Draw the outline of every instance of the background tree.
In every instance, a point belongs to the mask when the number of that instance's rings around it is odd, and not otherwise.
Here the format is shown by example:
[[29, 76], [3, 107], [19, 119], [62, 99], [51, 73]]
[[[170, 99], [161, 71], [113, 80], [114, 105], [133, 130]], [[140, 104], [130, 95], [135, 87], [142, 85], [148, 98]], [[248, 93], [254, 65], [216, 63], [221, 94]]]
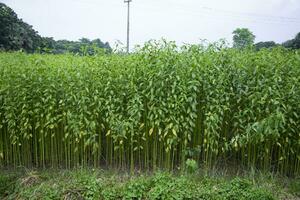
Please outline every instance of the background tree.
[[53, 51], [53, 53], [57, 54], [64, 53], [68, 52], [80, 55], [93, 55], [100, 51], [97, 50], [99, 49], [102, 49], [106, 51], [106, 53], [110, 53], [112, 50], [108, 42], [104, 43], [99, 39], [91, 40], [90, 40], [86, 38], [82, 38], [78, 40], [80, 41], [76, 41], [60, 40], [56, 41]]
[[8, 51], [24, 50], [31, 53], [35, 52], [60, 54], [61, 53], [72, 53], [80, 55], [93, 55], [100, 52], [99, 49], [103, 49], [100, 51], [111, 52], [111, 48], [108, 42], [104, 43], [99, 39], [91, 40], [83, 38], [78, 41], [74, 41], [62, 40], [55, 41], [52, 37], [41, 37], [38, 32], [33, 29], [32, 26], [22, 21], [13, 10], [4, 4], [0, 2], [0, 49]]
[[38, 49], [40, 53], [53, 53], [53, 49], [55, 48], [56, 42], [52, 37], [44, 37], [43, 36], [42, 41], [39, 48]]
[[266, 41], [264, 42], [259, 42], [254, 45], [257, 51], [258, 50], [259, 50], [263, 48], [270, 48], [275, 47], [280, 45], [278, 44], [273, 41]]
[[0, 48], [6, 50], [18, 50], [22, 49], [29, 52], [33, 52], [35, 49], [39, 47], [42, 41], [42, 39], [34, 29], [28, 24], [24, 22], [20, 19], [18, 18], [16, 13], [13, 10], [2, 3], [0, 3]]
[[300, 49], [300, 32], [294, 37], [296, 38], [287, 41], [282, 44], [284, 47], [294, 49]]
[[251, 46], [254, 44], [255, 36], [249, 29], [245, 28], [237, 28], [237, 29], [233, 31], [233, 47], [241, 49], [246, 47]]

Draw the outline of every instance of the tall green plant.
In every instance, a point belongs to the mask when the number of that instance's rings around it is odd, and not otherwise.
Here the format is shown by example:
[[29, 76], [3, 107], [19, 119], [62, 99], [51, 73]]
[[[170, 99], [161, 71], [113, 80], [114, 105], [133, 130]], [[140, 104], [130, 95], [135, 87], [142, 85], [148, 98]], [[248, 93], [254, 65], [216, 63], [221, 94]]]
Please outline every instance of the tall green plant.
[[132, 172], [138, 169], [151, 169], [162, 168], [169, 169], [184, 168], [187, 159], [193, 159], [200, 164], [212, 168], [220, 164], [234, 165], [276, 171], [285, 174], [299, 174], [300, 170], [300, 113], [300, 59], [298, 51], [290, 51], [280, 48], [259, 51], [247, 50], [226, 49], [217, 44], [206, 47], [193, 45], [179, 48], [173, 43], [151, 41], [135, 53], [128, 55], [103, 55], [82, 57], [69, 55], [28, 55], [20, 53], [0, 53], [0, 165], [5, 166], [52, 167], [105, 166], [123, 169], [130, 168]]

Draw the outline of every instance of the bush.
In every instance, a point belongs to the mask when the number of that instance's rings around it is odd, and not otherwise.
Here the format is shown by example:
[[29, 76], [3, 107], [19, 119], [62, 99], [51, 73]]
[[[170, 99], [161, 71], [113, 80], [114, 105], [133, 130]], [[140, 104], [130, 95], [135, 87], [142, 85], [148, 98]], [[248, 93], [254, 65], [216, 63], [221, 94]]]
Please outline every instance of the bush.
[[195, 173], [198, 168], [198, 165], [196, 161], [192, 159], [187, 159], [186, 164], [186, 168], [188, 173], [192, 174]]
[[16, 175], [7, 174], [5, 175], [1, 173], [0, 174], [0, 199], [2, 199], [9, 195], [10, 194], [12, 194], [16, 187], [16, 182], [17, 180]]

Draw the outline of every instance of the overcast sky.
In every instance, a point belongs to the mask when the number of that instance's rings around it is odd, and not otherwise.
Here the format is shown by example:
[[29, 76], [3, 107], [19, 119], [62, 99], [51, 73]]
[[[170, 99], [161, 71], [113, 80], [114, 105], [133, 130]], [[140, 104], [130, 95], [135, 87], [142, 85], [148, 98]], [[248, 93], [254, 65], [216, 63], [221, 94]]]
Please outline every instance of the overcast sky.
[[[206, 39], [210, 41], [216, 41], [221, 38], [225, 38], [231, 43], [232, 31], [238, 27], [248, 27], [256, 36], [256, 42], [273, 40], [280, 43], [293, 38], [300, 29], [300, 0], [190, 0], [133, 0], [131, 4], [131, 45], [141, 44], [148, 40], [164, 38], [168, 40], [174, 40], [180, 44], [185, 43], [199, 43], [200, 39]], [[92, 39], [99, 38], [103, 41], [108, 41], [112, 45], [119, 40], [125, 44], [126, 38], [126, 29], [127, 7], [123, 0], [7, 0], [0, 0], [2, 2], [14, 9], [18, 16], [28, 23], [43, 36], [52, 37], [56, 39], [61, 39], [76, 40], [80, 38], [85, 37]]]

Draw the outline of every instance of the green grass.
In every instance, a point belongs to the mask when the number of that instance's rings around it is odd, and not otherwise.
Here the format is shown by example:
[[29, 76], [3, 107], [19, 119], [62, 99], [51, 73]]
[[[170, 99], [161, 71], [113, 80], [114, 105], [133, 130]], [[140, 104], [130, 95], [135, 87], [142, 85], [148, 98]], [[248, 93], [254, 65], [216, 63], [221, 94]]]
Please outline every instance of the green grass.
[[255, 174], [255, 178], [248, 175], [233, 176], [212, 174], [208, 175], [198, 172], [191, 174], [172, 174], [164, 172], [157, 172], [153, 174], [142, 173], [137, 175], [132, 176], [126, 173], [96, 170], [79, 169], [77, 170], [63, 170], [33, 171], [19, 171], [15, 172], [3, 171], [0, 174], [0, 198], [3, 199], [70, 199], [101, 199], [105, 200], [128, 199], [152, 199], [175, 200], [186, 199], [219, 200], [258, 200], [293, 199], [300, 198], [299, 193], [299, 179], [291, 179], [280, 177], [269, 176], [261, 174]]

